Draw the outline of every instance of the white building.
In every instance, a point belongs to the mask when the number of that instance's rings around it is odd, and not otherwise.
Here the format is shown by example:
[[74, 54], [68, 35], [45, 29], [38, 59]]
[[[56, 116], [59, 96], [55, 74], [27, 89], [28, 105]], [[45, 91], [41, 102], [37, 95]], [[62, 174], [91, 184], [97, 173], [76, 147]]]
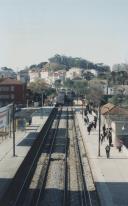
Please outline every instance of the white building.
[[66, 72], [65, 70], [59, 70], [55, 72], [50, 72], [49, 75], [49, 79], [52, 85], [53, 84], [54, 84], [56, 80], [61, 80], [63, 82], [65, 80]]
[[44, 70], [44, 69], [40, 71], [40, 78], [46, 82], [48, 84], [50, 84], [49, 71], [48, 70]]
[[27, 83], [29, 81], [29, 77], [28, 70], [22, 70], [18, 72], [17, 76], [17, 80], [19, 80], [23, 83]]
[[110, 87], [106, 85], [104, 85], [103, 88], [104, 94], [107, 95], [114, 95], [115, 93], [115, 91], [113, 87]]
[[30, 70], [29, 72], [29, 76], [30, 82], [33, 82], [40, 78], [40, 72], [35, 70]]
[[71, 79], [71, 80], [75, 78], [83, 76], [82, 75], [82, 69], [73, 67], [70, 69], [68, 69], [70, 70], [66, 72], [66, 77], [67, 79]]
[[97, 71], [94, 69], [86, 69], [88, 70], [84, 70], [84, 72], [91, 72], [94, 76], [98, 76], [98, 71]]

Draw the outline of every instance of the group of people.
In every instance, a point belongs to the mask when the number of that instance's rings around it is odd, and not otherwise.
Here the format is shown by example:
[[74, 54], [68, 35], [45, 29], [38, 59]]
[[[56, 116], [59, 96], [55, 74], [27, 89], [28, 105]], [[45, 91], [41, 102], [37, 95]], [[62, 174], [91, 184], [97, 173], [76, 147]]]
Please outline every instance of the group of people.
[[106, 128], [105, 125], [105, 123], [102, 128], [103, 132], [101, 135], [101, 145], [105, 139], [105, 138], [109, 141], [109, 145], [110, 147], [113, 146], [112, 143], [112, 128]]
[[[110, 150], [113, 145], [112, 142], [112, 128], [106, 128], [104, 124], [102, 130], [103, 128], [103, 134], [101, 134], [101, 145], [102, 143], [105, 139], [105, 137], [108, 141], [108, 145], [105, 147], [107, 159], [108, 158], [110, 157]], [[122, 140], [119, 139], [118, 141], [118, 145], [117, 148], [119, 151], [120, 152], [121, 152], [123, 143]]]
[[110, 149], [113, 145], [112, 144], [112, 128], [106, 128], [105, 123], [102, 128], [103, 133], [101, 135], [101, 140], [100, 138], [101, 142], [102, 145], [103, 141], [105, 141], [105, 137], [108, 141], [108, 143], [106, 147], [105, 148], [107, 158], [111, 157], [110, 156]]
[[88, 134], [90, 134], [90, 133], [92, 129], [92, 128], [96, 129], [97, 123], [97, 118], [98, 117], [94, 116], [94, 119], [91, 123], [90, 121], [87, 127]]
[[[102, 132], [100, 137], [100, 141], [102, 145], [103, 141], [105, 141], [105, 138], [108, 142], [108, 143], [105, 148], [107, 158], [111, 157], [110, 156], [110, 151], [112, 146], [113, 148], [112, 139], [112, 128], [106, 128], [105, 123], [102, 128]], [[95, 113], [93, 117], [93, 114], [92, 117], [95, 118], [91, 121], [89, 121], [89, 119], [88, 114], [92, 114], [93, 110], [91, 109], [89, 105], [87, 105], [85, 110], [84, 111], [84, 120], [87, 125], [87, 131], [90, 136], [90, 133], [92, 129], [96, 129], [97, 125], [97, 117]], [[120, 153], [122, 149], [122, 145], [124, 145], [120, 143], [118, 147], [117, 147], [119, 151]]]
[[86, 109], [84, 111], [84, 120], [87, 125], [87, 130], [89, 135], [90, 133], [92, 129], [92, 128], [96, 129], [97, 123], [97, 117], [95, 114], [93, 121], [89, 122], [88, 114], [92, 114], [92, 110], [90, 108], [86, 107]]

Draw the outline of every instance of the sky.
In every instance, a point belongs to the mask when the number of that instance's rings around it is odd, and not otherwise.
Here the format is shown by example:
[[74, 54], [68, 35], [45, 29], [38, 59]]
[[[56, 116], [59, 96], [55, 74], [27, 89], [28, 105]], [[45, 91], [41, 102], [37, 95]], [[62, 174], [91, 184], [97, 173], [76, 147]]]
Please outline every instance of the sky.
[[102, 62], [111, 66], [116, 63], [128, 63], [128, 43], [127, 45], [128, 29], [127, 23], [128, 17], [128, 0], [0, 0], [0, 67], [6, 66], [18, 70], [30, 65], [39, 63], [43, 61], [48, 61], [49, 58], [57, 54], [75, 57], [80, 57], [96, 63]]

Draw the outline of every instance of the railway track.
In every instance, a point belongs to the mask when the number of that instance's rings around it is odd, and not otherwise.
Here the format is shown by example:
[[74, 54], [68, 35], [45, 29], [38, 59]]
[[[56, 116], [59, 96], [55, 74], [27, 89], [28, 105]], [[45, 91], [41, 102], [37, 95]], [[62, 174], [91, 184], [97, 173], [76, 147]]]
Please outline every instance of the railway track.
[[18, 170], [13, 180], [3, 198], [0, 202], [0, 206], [39, 206], [43, 205], [60, 206], [89, 206], [98, 205], [93, 204], [92, 197], [90, 194], [86, 185], [86, 178], [83, 160], [83, 154], [81, 151], [81, 146], [80, 135], [78, 127], [76, 123], [74, 113], [71, 108], [54, 108], [51, 113], [47, 121], [39, 134], [32, 147], [22, 164]]
[[69, 155], [68, 153], [69, 161], [69, 165], [68, 169], [69, 177], [69, 185], [68, 204], [66, 205], [75, 206], [99, 206], [99, 200], [97, 195], [95, 186], [94, 184], [92, 175], [87, 156], [86, 151], [77, 121], [76, 121], [74, 112], [72, 111], [71, 111], [69, 131], [70, 135], [69, 136], [70, 140]]
[[73, 114], [74, 133], [74, 144], [76, 156], [76, 165], [79, 176], [78, 178], [80, 189], [80, 205], [91, 206], [92, 206], [92, 201], [90, 195], [90, 194], [87, 188], [86, 179], [84, 171], [83, 166], [82, 156], [80, 150], [80, 146], [78, 138], [79, 137], [78, 132], [78, 127], [77, 129], [75, 119]]

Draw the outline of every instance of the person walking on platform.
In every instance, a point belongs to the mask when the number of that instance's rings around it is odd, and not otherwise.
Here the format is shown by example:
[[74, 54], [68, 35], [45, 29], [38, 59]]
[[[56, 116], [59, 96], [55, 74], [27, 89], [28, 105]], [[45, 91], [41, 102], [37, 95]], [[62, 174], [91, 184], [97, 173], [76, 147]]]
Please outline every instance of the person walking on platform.
[[101, 145], [105, 139], [104, 135], [102, 133], [100, 139], [101, 141]]
[[108, 145], [105, 147], [107, 159], [108, 158], [110, 157], [110, 146]]
[[109, 142], [109, 146], [112, 146], [112, 136], [111, 132], [109, 132], [108, 137]]
[[91, 128], [92, 128], [91, 124], [90, 123], [87, 127], [88, 134], [90, 135]]
[[103, 135], [106, 136], [105, 132], [106, 134], [106, 130], [105, 123], [102, 128], [103, 130]]
[[120, 153], [122, 150], [123, 142], [120, 138], [119, 143], [118, 149]]

